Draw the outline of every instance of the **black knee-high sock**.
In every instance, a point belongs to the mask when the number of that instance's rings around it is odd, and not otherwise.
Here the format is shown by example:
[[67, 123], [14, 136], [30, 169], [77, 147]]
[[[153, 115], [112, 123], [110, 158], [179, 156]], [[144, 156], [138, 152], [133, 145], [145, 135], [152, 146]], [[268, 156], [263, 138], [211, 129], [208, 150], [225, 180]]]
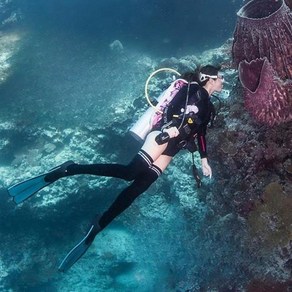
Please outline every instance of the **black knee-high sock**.
[[149, 168], [149, 167], [153, 162], [152, 158], [148, 154], [141, 149], [138, 153], [128, 165], [114, 164], [97, 164], [85, 165], [73, 164], [68, 167], [66, 175], [70, 176], [78, 174], [87, 174], [101, 176], [106, 176], [120, 178], [125, 180], [130, 181], [134, 179], [142, 173]]
[[141, 194], [147, 190], [153, 182], [155, 182], [161, 173], [160, 169], [154, 165], [152, 165], [135, 179], [130, 186], [129, 186], [121, 192], [114, 202], [104, 214], [100, 218], [98, 223], [101, 229], [105, 228], [112, 220], [120, 214], [131, 205], [134, 200]]

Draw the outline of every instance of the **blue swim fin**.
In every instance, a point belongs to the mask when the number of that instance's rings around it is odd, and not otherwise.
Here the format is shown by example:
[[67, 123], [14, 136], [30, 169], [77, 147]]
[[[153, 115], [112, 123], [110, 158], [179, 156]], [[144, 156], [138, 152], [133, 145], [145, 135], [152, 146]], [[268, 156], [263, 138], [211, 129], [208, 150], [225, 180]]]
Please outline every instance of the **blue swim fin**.
[[89, 248], [98, 232], [102, 229], [96, 224], [92, 224], [90, 228], [85, 237], [68, 253], [59, 266], [58, 269], [61, 272], [65, 272], [71, 268], [77, 260], [81, 258], [81, 257], [87, 250]]
[[45, 174], [33, 178], [19, 183], [12, 186], [8, 188], [8, 192], [10, 196], [12, 196], [15, 203], [18, 204], [22, 202], [27, 199], [46, 186], [50, 184], [50, 182], [46, 182], [43, 178], [47, 175]]
[[7, 190], [10, 196], [12, 196], [15, 203], [18, 204], [22, 202], [30, 197], [40, 190], [52, 183], [58, 179], [65, 176], [66, 170], [66, 168], [70, 165], [75, 163], [72, 161], [68, 161], [63, 164], [52, 169], [47, 173], [38, 176], [16, 184], [8, 188]]

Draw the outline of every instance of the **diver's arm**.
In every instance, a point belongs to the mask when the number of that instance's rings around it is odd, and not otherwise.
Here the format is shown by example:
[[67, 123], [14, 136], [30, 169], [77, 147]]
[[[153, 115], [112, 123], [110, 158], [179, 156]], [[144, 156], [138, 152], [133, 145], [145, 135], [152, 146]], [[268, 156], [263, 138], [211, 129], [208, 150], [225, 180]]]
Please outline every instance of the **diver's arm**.
[[207, 158], [207, 148], [205, 135], [202, 133], [198, 133], [197, 136], [198, 146], [201, 159], [206, 158]]
[[170, 139], [177, 137], [179, 135], [179, 131], [177, 127], [174, 126], [169, 128], [164, 129], [161, 133], [156, 136], [155, 140], [158, 145], [161, 145], [167, 143], [169, 140]]
[[212, 170], [208, 162], [207, 155], [207, 149], [206, 140], [204, 132], [206, 131], [202, 130], [198, 133], [197, 137], [199, 152], [200, 153], [202, 169], [204, 175], [207, 176], [212, 177]]
[[178, 131], [177, 127], [173, 126], [175, 127], [171, 127], [163, 130], [163, 133], [167, 133], [168, 134], [170, 139], [173, 138], [177, 137], [179, 134], [179, 129]]
[[201, 160], [203, 175], [208, 176], [211, 178], [212, 176], [212, 170], [209, 164], [208, 165], [208, 161], [207, 158], [202, 158]]

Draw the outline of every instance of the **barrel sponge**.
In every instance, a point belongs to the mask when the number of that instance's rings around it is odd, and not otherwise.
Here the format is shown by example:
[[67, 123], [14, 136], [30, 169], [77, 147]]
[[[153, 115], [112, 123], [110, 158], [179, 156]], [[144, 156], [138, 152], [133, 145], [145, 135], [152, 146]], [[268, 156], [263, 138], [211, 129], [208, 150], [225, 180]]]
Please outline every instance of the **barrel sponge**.
[[232, 54], [234, 66], [238, 68], [240, 80], [244, 88], [244, 96], [246, 108], [257, 121], [271, 126], [292, 120], [292, 18], [292, 14], [291, 10], [287, 5], [284, 0], [252, 0], [242, 7], [237, 14], [237, 22], [234, 34], [232, 49]]

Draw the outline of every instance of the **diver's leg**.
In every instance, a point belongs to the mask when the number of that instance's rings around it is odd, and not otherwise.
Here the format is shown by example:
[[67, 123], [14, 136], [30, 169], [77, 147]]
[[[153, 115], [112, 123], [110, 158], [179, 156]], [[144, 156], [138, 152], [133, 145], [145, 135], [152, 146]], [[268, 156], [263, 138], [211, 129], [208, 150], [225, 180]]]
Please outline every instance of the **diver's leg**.
[[131, 162], [127, 165], [115, 164], [103, 164], [81, 165], [75, 164], [69, 166], [66, 175], [87, 174], [102, 176], [116, 177], [130, 181], [137, 177], [156, 161], [167, 147], [168, 143], [160, 145], [154, 139], [162, 132], [158, 131], [154, 131], [149, 133], [141, 149]]
[[67, 176], [71, 176], [81, 174], [87, 174], [92, 175], [113, 177], [120, 178], [129, 181], [133, 180], [137, 176], [144, 171], [151, 165], [153, 161], [151, 157], [144, 151], [140, 150], [136, 156], [132, 160], [128, 165], [114, 164], [87, 164], [83, 165], [79, 164], [73, 164], [69, 165], [66, 169], [58, 169], [50, 173], [45, 177], [46, 181], [53, 182], [63, 177]]
[[162, 172], [165, 170], [171, 161], [173, 157], [166, 155], [162, 154], [164, 155], [160, 155], [153, 163], [153, 165], [157, 166]]
[[68, 169], [68, 175], [85, 174], [114, 177], [124, 179], [129, 181], [134, 179], [140, 173], [146, 170], [153, 162], [152, 158], [148, 154], [141, 149], [128, 165], [114, 164], [97, 164], [81, 165], [77, 164], [71, 165]]
[[162, 172], [159, 168], [153, 165], [149, 169], [134, 180], [132, 184], [122, 191], [113, 203], [109, 208], [100, 218], [98, 223], [101, 229], [105, 228], [109, 223], [131, 205], [136, 198], [150, 187], [150, 185], [154, 183]]
[[146, 152], [152, 159], [154, 161], [158, 159], [167, 147], [168, 145], [168, 143], [163, 143], [165, 144], [159, 145], [155, 140], [155, 138], [162, 132], [158, 131], [153, 131], [148, 134], [144, 143], [141, 149], [142, 150]]
[[139, 175], [133, 182], [133, 183], [121, 192], [113, 203], [106, 212], [105, 212], [100, 216], [96, 216], [92, 222], [90, 231], [87, 235], [85, 242], [91, 245], [96, 235], [108, 225], [118, 216], [130, 206], [136, 198], [147, 190], [158, 178], [166, 168], [172, 160], [171, 156], [164, 155], [160, 155], [148, 169]]
[[161, 173], [161, 170], [155, 166], [150, 166], [144, 173], [134, 180], [132, 184], [120, 193], [120, 194], [114, 202], [106, 212], [100, 217], [95, 217], [87, 233], [83, 239], [70, 251], [61, 263], [58, 269], [63, 272], [67, 271], [87, 250], [89, 248], [97, 234], [102, 230], [115, 218], [131, 205], [134, 200], [141, 194], [146, 191], [149, 187], [158, 177]]
[[105, 228], [111, 221], [129, 207], [132, 203], [138, 196], [144, 192], [153, 184], [166, 168], [172, 160], [171, 156], [164, 155], [160, 155], [153, 163], [148, 170], [142, 173], [139, 177], [135, 179], [133, 183], [121, 192], [114, 202], [104, 214], [100, 218], [97, 224], [99, 225], [101, 229]]
[[120, 178], [125, 180], [130, 181], [134, 179], [147, 169], [153, 162], [159, 158], [159, 157], [167, 147], [168, 143], [159, 146], [155, 140], [155, 138], [162, 132], [158, 131], [149, 133], [141, 149], [138, 153], [128, 165], [114, 164], [91, 164], [85, 165], [73, 164], [69, 165], [66, 169], [62, 168], [55, 171], [49, 173], [45, 178], [45, 180], [51, 183], [57, 180], [62, 177], [75, 175], [80, 174], [87, 174], [101, 176], [106, 176]]

